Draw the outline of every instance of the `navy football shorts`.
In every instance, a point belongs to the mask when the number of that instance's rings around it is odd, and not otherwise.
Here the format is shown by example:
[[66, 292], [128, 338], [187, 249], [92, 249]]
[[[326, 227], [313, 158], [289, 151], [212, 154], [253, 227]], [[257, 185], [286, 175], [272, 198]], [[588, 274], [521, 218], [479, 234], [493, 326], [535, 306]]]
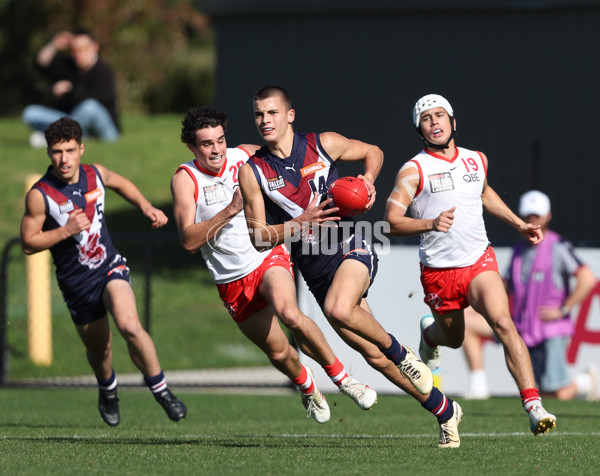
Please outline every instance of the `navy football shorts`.
[[120, 255], [116, 255], [109, 264], [101, 269], [97, 274], [97, 278], [86, 283], [85, 287], [78, 288], [76, 292], [67, 292], [63, 289], [63, 297], [71, 314], [71, 318], [76, 325], [85, 325], [102, 318], [108, 313], [103, 302], [102, 296], [107, 283], [115, 279], [125, 280], [130, 282], [130, 271], [126, 264], [126, 259]]
[[[361, 262], [368, 268], [371, 286], [377, 273], [378, 265], [378, 258], [372, 244], [362, 236], [355, 234], [346, 242], [338, 243], [338, 250], [334, 255], [323, 257], [328, 260], [327, 273], [313, 278], [305, 279], [310, 290], [316, 299], [320, 307], [323, 308], [325, 299], [336, 272], [339, 267], [344, 260], [351, 259]], [[363, 296], [367, 298], [368, 289]]]

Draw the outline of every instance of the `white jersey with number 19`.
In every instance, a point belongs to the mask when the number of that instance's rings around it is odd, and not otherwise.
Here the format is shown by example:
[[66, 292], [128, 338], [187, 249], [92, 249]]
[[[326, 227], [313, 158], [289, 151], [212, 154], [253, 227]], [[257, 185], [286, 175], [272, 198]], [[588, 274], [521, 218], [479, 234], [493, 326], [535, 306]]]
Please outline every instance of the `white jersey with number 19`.
[[456, 207], [453, 224], [447, 233], [432, 231], [421, 234], [419, 257], [424, 265], [434, 268], [454, 268], [470, 266], [479, 259], [489, 244], [483, 218], [483, 209], [481, 197], [487, 172], [481, 153], [458, 147], [453, 159], [447, 159], [442, 156], [423, 150], [411, 160], [417, 167], [421, 181], [410, 207], [412, 217], [418, 219], [434, 219], [444, 211]]

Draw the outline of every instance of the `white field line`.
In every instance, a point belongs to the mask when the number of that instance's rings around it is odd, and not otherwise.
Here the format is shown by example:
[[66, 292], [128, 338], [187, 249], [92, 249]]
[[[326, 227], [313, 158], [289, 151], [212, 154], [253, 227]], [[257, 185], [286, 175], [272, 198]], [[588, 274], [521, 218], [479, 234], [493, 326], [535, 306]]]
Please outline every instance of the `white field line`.
[[[388, 440], [419, 438], [426, 438], [437, 437], [437, 434], [429, 433], [422, 433], [420, 434], [376, 435], [359, 434], [351, 435], [336, 434], [328, 435], [292, 434], [274, 434], [224, 435], [187, 434], [176, 436], [152, 435], [152, 439], [163, 439], [167, 441], [186, 439], [207, 439], [238, 438], [258, 438], [307, 439], [345, 439]], [[115, 439], [115, 435], [106, 433], [102, 435], [52, 435], [36, 437], [34, 436], [27, 436], [27, 438], [32, 440], [37, 439], [41, 440], [58, 438], [66, 440], [78, 440], [80, 439], [101, 441], [107, 438]], [[470, 438], [488, 438], [534, 436], [529, 432], [512, 432], [508, 433], [460, 433], [461, 438], [465, 437]], [[538, 435], [540, 437], [556, 437], [579, 436], [585, 437], [596, 436], [600, 436], [600, 432], [568, 432], [552, 431], [546, 434]], [[23, 438], [23, 436], [18, 436], [0, 435], [0, 440], [10, 440]], [[124, 439], [133, 439], [137, 436], [123, 436]]]
[[[438, 434], [429, 433], [424, 434], [409, 434], [387, 435], [343, 435], [339, 434], [327, 435], [287, 434], [251, 435], [239, 435], [251, 438], [268, 438], [272, 437], [285, 438], [304, 438], [308, 439], [312, 438], [333, 439], [397, 439], [420, 438], [435, 436]], [[535, 436], [530, 432], [512, 432], [508, 433], [460, 433], [460, 437], [469, 437], [473, 438], [484, 437], [499, 437], [522, 436]], [[562, 432], [554, 430], [542, 435], [537, 435], [542, 437], [547, 436], [600, 436], [600, 432]]]

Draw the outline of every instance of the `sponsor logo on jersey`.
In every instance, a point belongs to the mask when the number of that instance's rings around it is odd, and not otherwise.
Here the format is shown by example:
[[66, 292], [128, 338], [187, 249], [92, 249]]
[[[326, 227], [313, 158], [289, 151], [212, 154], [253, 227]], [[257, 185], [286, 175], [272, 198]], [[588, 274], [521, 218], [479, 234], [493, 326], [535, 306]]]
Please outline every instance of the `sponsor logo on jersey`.
[[203, 191], [206, 205], [211, 205], [228, 201], [227, 196], [223, 183], [217, 183], [203, 187]]
[[102, 191], [98, 188], [96, 189], [86, 193], [85, 196], [86, 202], [91, 202], [95, 200], [101, 196], [102, 195]]
[[129, 271], [127, 266], [123, 264], [122, 264], [115, 267], [108, 271], [107, 276], [111, 276], [112, 274], [116, 273], [120, 275], [125, 275], [125, 273]]
[[277, 190], [286, 186], [285, 179], [281, 176], [276, 176], [278, 177], [270, 178], [268, 180], [268, 186], [270, 191], [272, 191]]
[[74, 210], [74, 206], [73, 202], [69, 199], [66, 201], [64, 201], [58, 204], [60, 214], [63, 214], [68, 213]]
[[327, 167], [326, 166], [322, 161], [317, 162], [301, 169], [300, 170], [302, 177], [306, 177], [306, 176], [314, 173]]
[[470, 173], [463, 175], [463, 180], [466, 182], [478, 182], [480, 181], [479, 174], [477, 173]]
[[441, 172], [443, 173], [432, 174], [428, 176], [431, 192], [435, 193], [453, 190], [455, 189], [452, 177], [450, 172]]

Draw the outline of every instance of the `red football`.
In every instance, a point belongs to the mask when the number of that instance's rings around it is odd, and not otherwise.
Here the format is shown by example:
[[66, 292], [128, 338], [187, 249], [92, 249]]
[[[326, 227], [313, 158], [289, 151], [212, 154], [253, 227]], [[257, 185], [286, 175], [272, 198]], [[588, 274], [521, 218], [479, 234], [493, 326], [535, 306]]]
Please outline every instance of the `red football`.
[[328, 193], [328, 197], [333, 199], [332, 205], [339, 208], [338, 215], [344, 217], [357, 215], [366, 211], [366, 207], [369, 200], [368, 187], [364, 181], [355, 177], [348, 176], [339, 178], [330, 185]]

